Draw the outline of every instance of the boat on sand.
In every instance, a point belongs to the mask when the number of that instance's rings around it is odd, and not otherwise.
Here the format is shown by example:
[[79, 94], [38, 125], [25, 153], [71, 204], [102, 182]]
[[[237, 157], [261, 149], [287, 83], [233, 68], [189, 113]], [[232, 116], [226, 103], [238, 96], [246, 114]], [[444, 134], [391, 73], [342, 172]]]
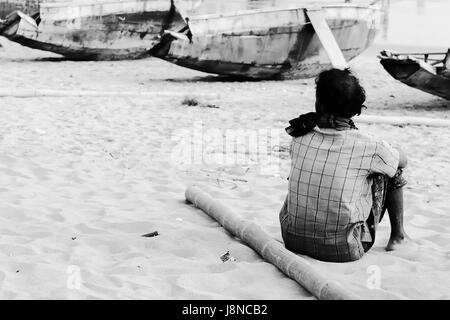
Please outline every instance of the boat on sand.
[[323, 41], [319, 36], [310, 16], [311, 9], [318, 10], [323, 18], [319, 24], [321, 28], [328, 26], [344, 57], [348, 61], [354, 58], [371, 45], [377, 33], [382, 10], [379, 1], [365, 5], [353, 3], [345, 3], [334, 3], [320, 7], [312, 6], [289, 8], [268, 8], [257, 10], [247, 10], [217, 14], [195, 15], [187, 17], [188, 26], [180, 30], [172, 29], [166, 31], [160, 43], [151, 50], [152, 55], [181, 66], [209, 73], [255, 79], [268, 79], [272, 78], [291, 79], [311, 77], [332, 65]]
[[447, 52], [435, 53], [391, 53], [383, 50], [380, 55], [380, 62], [389, 74], [396, 79], [409, 86], [440, 97], [450, 100], [450, 48]]
[[202, 1], [176, 0], [46, 0], [40, 4], [39, 14], [29, 16], [19, 11], [10, 15], [0, 27], [0, 33], [11, 40], [32, 48], [54, 52], [74, 60], [113, 60], [142, 58], [151, 55], [185, 67], [209, 73], [252, 79], [291, 79], [311, 77], [332, 66], [345, 68], [348, 62], [371, 45], [379, 29], [382, 10], [380, 0], [365, 4], [360, 3], [334, 2], [318, 7], [316, 2], [300, 1], [302, 5], [288, 8], [270, 7], [213, 13], [193, 9], [202, 7]]
[[26, 14], [33, 14], [39, 11], [39, 0], [8, 0], [4, 1], [0, 1], [0, 20], [4, 20], [7, 16], [13, 12], [18, 10]]
[[31, 48], [54, 52], [74, 60], [114, 60], [143, 58], [149, 56], [148, 50], [157, 43], [163, 30], [173, 28], [181, 28], [186, 23], [174, 5], [174, 1], [166, 0], [76, 0], [66, 1], [56, 0], [50, 1], [41, 1], [39, 12], [33, 15], [27, 15], [20, 11], [10, 14], [0, 26], [0, 35], [6, 36], [10, 40]]

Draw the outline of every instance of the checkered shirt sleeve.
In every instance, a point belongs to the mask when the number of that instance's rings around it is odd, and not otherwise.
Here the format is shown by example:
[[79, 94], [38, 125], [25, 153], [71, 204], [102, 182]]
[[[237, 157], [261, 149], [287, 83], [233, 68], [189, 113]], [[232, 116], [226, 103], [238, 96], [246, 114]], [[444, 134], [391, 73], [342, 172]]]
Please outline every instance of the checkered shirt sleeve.
[[371, 164], [370, 169], [372, 173], [379, 173], [388, 176], [392, 178], [396, 173], [398, 168], [399, 162], [399, 152], [391, 146], [385, 141], [376, 142], [376, 147]]

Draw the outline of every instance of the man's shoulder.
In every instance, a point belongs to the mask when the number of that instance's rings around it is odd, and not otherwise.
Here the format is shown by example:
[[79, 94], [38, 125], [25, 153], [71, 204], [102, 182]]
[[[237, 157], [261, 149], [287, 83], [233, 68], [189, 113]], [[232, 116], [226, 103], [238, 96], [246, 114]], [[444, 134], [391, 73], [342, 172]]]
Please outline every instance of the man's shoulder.
[[379, 137], [376, 136], [367, 132], [362, 131], [358, 130], [352, 130], [348, 132], [348, 137], [350, 137], [356, 140], [363, 142], [375, 144], [380, 143], [385, 143], [385, 141]]
[[397, 152], [391, 143], [385, 140], [380, 137], [378, 137], [366, 132], [362, 132], [358, 130], [352, 130], [354, 132], [350, 133], [354, 140], [359, 142], [358, 145], [366, 151], [363, 152], [367, 152], [377, 154], [396, 154]]
[[338, 139], [344, 142], [344, 144], [348, 144], [353, 145], [355, 141], [363, 144], [371, 145], [375, 146], [379, 144], [391, 146], [388, 142], [379, 137], [367, 132], [359, 130], [346, 130], [340, 131], [332, 129], [323, 129], [315, 128], [311, 132], [299, 137], [293, 138], [292, 143], [307, 144], [313, 144], [318, 143], [322, 145], [323, 139], [331, 139], [335, 140]]

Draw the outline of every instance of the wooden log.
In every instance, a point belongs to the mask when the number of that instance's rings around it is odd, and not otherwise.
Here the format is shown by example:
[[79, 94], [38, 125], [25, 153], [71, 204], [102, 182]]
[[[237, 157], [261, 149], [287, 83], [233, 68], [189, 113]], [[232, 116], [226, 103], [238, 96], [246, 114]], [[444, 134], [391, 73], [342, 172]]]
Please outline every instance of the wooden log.
[[378, 124], [399, 125], [416, 125], [420, 126], [443, 127], [450, 127], [450, 119], [429, 118], [423, 117], [413, 117], [403, 116], [399, 117], [389, 116], [390, 117], [380, 116], [363, 115], [354, 118], [356, 123], [369, 123], [373, 124], [378, 123]]
[[198, 93], [171, 91], [160, 91], [156, 92], [146, 91], [100, 91], [78, 90], [55, 90], [37, 89], [27, 90], [5, 89], [0, 89], [0, 97], [28, 98], [45, 97], [122, 97], [145, 98], [177, 97], [198, 97], [215, 99], [219, 98], [219, 94]]
[[187, 200], [195, 205], [221, 224], [225, 229], [243, 241], [262, 256], [266, 260], [278, 268], [289, 277], [297, 282], [303, 287], [319, 299], [330, 300], [340, 300], [359, 299], [359, 297], [345, 290], [340, 284], [325, 277], [313, 268], [313, 266], [305, 259], [289, 251], [282, 244], [271, 237], [257, 225], [238, 216], [229, 209], [196, 186], [191, 186], [186, 191], [185, 196]]

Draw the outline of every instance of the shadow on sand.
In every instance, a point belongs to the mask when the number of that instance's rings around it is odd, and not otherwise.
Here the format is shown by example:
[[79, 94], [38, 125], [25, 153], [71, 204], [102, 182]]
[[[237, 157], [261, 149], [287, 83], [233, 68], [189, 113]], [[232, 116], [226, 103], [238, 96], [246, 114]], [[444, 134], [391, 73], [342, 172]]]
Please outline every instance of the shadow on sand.
[[60, 62], [71, 61], [75, 61], [63, 56], [59, 57], [46, 57], [36, 58], [31, 61], [38, 62]]
[[431, 111], [450, 111], [450, 101], [446, 100], [442, 98], [437, 98], [431, 95], [430, 96], [430, 100], [425, 103], [413, 103], [409, 105], [403, 105], [401, 106], [399, 105], [396, 107], [403, 108], [406, 110], [410, 110]]
[[203, 82], [208, 83], [217, 83], [238, 82], [251, 82], [274, 81], [279, 81], [284, 80], [280, 78], [260, 79], [256, 79], [240, 77], [236, 76], [214, 75], [207, 75], [205, 76], [198, 76], [187, 78], [171, 78], [164, 80], [168, 82], [179, 83]]

